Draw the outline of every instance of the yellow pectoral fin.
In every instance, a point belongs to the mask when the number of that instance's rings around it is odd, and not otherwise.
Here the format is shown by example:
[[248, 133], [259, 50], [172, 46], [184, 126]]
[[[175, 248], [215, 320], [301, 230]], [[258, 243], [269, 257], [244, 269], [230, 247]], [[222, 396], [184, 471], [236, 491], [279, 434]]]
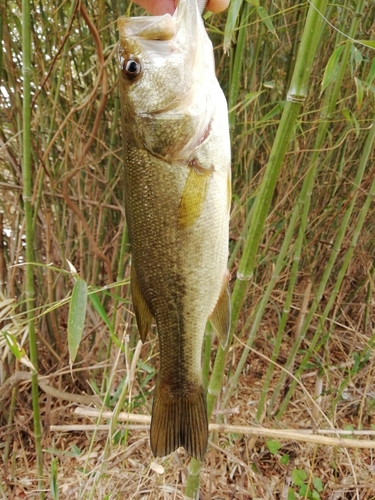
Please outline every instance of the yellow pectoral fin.
[[201, 168], [193, 161], [184, 188], [179, 208], [178, 221], [183, 228], [188, 228], [194, 224], [202, 213], [204, 202], [206, 198], [207, 188], [212, 170], [208, 170]]
[[230, 328], [231, 314], [230, 296], [230, 292], [228, 283], [229, 271], [228, 274], [228, 278], [226, 275], [223, 285], [219, 298], [217, 302], [214, 310], [209, 319], [218, 337], [220, 342], [223, 349], [225, 349], [227, 345]]
[[146, 303], [140, 288], [138, 280], [134, 266], [132, 264], [131, 269], [131, 282], [132, 298], [135, 315], [138, 328], [142, 342], [145, 342], [147, 335], [150, 330], [153, 317]]

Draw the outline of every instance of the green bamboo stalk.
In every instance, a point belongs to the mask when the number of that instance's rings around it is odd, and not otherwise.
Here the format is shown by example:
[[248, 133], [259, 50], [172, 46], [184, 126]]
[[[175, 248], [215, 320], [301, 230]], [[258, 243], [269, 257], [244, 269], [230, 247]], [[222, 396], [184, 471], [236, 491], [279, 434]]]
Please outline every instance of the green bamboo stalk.
[[[35, 298], [33, 265], [34, 257], [33, 244], [34, 240], [33, 225], [33, 209], [31, 204], [32, 190], [31, 140], [31, 79], [32, 75], [31, 58], [31, 32], [30, 1], [22, 0], [22, 54], [23, 66], [22, 70], [23, 76], [23, 159], [22, 164], [23, 186], [23, 197], [25, 217], [26, 249], [25, 282], [27, 316], [28, 322], [30, 358], [32, 364], [38, 371], [38, 355], [35, 329], [34, 302]], [[38, 383], [37, 372], [33, 372], [31, 384], [35, 443], [40, 498], [44, 499], [43, 463], [42, 442], [42, 428], [40, 416]]]
[[[352, 42], [348, 41], [343, 52], [341, 64], [331, 92], [326, 92], [324, 100], [322, 118], [319, 124], [316, 138], [308, 167], [308, 172], [295, 210], [302, 210], [301, 217], [301, 222], [298, 235], [295, 246], [295, 254], [291, 272], [292, 276], [296, 276], [300, 262], [310, 206], [313, 187], [317, 173], [317, 167], [321, 149], [328, 133], [329, 119], [333, 114], [336, 107], [345, 72], [346, 72]], [[282, 374], [274, 390], [270, 399], [268, 412], [271, 412], [282, 388], [287, 373], [290, 369], [301, 342], [305, 333], [306, 328], [302, 328], [299, 336], [294, 343], [285, 365], [285, 370]], [[356, 14], [353, 19], [350, 29], [350, 37], [354, 37], [358, 27], [358, 23], [365, 4], [365, 0], [360, 0], [357, 5], [356, 10]], [[289, 284], [289, 289], [291, 293], [294, 288], [295, 281], [291, 280]], [[325, 280], [322, 282], [319, 288], [322, 295], [325, 285]], [[274, 364], [270, 364], [269, 372], [272, 373]], [[327, 280], [329, 276], [327, 266], [325, 274]], [[263, 410], [260, 407], [258, 414]], [[262, 398], [262, 406], [265, 401]]]
[[[290, 88], [287, 97], [287, 101], [280, 122], [270, 156], [258, 194], [256, 198], [249, 233], [245, 242], [243, 254], [240, 262], [232, 298], [232, 314], [231, 329], [228, 341], [228, 349], [231, 343], [245, 296], [255, 268], [257, 252], [277, 181], [301, 106], [307, 95], [309, 78], [318, 45], [323, 24], [323, 17], [327, 4], [327, 0], [314, 0], [310, 4], [303, 33]], [[219, 347], [208, 389], [207, 401], [208, 415], [210, 420], [217, 396], [220, 392], [225, 365], [226, 350]], [[188, 498], [195, 498], [197, 491], [196, 476], [199, 472], [201, 463], [193, 458], [190, 464], [189, 475], [185, 491]]]
[[[314, 36], [315, 30], [319, 32], [322, 22], [319, 12], [324, 13], [327, 2], [324, 0], [320, 0], [315, 2], [310, 6], [303, 35], [290, 90], [288, 94], [288, 99], [279, 126], [264, 177], [255, 202], [253, 215], [248, 235], [245, 244], [243, 255], [240, 262], [237, 278], [232, 297], [232, 321], [229, 343], [230, 344], [246, 292], [254, 270], [257, 251], [277, 180], [302, 102], [307, 94], [307, 84], [319, 39]], [[225, 352], [221, 349], [214, 364], [223, 367]]]
[[242, 305], [249, 283], [252, 278], [256, 261], [256, 257], [263, 230], [280, 170], [290, 141], [301, 105], [307, 95], [307, 87], [316, 51], [320, 38], [314, 34], [320, 32], [323, 20], [319, 14], [325, 12], [327, 0], [317, 0], [310, 5], [293, 76], [287, 99], [270, 156], [254, 207], [254, 211], [247, 239], [246, 238], [243, 254], [240, 263], [232, 300], [232, 336], [234, 327], [237, 323]]
[[[288, 404], [298, 382], [298, 378], [306, 367], [306, 365], [315, 349], [317, 343], [323, 332], [324, 324], [335, 301], [355, 249], [357, 244], [358, 238], [375, 192], [375, 181], [373, 181], [364, 205], [361, 209], [353, 234], [350, 246], [346, 253], [339, 273], [333, 289], [330, 294], [329, 299], [322, 315], [321, 315], [318, 327], [311, 341], [308, 349], [297, 371], [288, 391], [281, 404], [277, 416], [278, 421], [281, 418]], [[301, 331], [300, 336], [304, 336], [320, 301], [322, 295], [345, 236], [358, 194], [362, 178], [371, 152], [375, 141], [375, 120], [370, 129], [366, 139], [358, 170], [353, 185], [355, 191], [341, 223], [331, 254], [314, 300]], [[285, 375], [279, 378], [285, 378]]]

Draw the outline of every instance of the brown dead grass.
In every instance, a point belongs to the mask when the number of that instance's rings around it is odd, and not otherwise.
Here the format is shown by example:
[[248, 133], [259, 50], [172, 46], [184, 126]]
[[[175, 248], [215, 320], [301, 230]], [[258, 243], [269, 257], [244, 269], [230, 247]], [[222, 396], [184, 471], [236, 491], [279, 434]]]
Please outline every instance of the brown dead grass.
[[[164, 459], [153, 459], [149, 446], [147, 426], [139, 425], [128, 430], [126, 442], [110, 446], [108, 457], [104, 459], [104, 451], [109, 431], [59, 431], [57, 426], [96, 423], [96, 419], [77, 415], [74, 411], [78, 404], [45, 394], [42, 389], [40, 399], [44, 428], [43, 441], [45, 464], [45, 479], [48, 499], [53, 498], [49, 492], [51, 460], [57, 456], [59, 499], [93, 498], [98, 499], [183, 499], [189, 460], [184, 450], [179, 450]], [[289, 439], [279, 439], [281, 446], [277, 453], [271, 454], [264, 438], [219, 432], [211, 436], [211, 441], [202, 469], [200, 499], [287, 499], [287, 489], [294, 469], [303, 469], [312, 478], [320, 478], [324, 488], [319, 497], [325, 500], [356, 499], [370, 500], [375, 498], [375, 455], [372, 449], [344, 448], [305, 443]], [[331, 335], [329, 347], [321, 352], [322, 358], [329, 353], [328, 367], [323, 376], [324, 395], [317, 404], [307, 397], [306, 391], [314, 398], [318, 372], [314, 367], [302, 376], [303, 388], [298, 386], [288, 410], [278, 427], [298, 430], [328, 428], [328, 423], [314, 407], [318, 404], [320, 410], [329, 416], [329, 423], [337, 429], [354, 428], [374, 429], [375, 423], [374, 411], [368, 411], [369, 400], [374, 398], [374, 360], [370, 359], [365, 368], [352, 378], [346, 390], [346, 396], [333, 408], [334, 388], [339, 386], [342, 378], [342, 367], [354, 364], [349, 352], [355, 343], [365, 341], [363, 333], [340, 324]], [[32, 418], [29, 382], [22, 381], [18, 386], [15, 397], [17, 410], [11, 426], [2, 426], [0, 442], [5, 443], [7, 436], [11, 435], [9, 459], [0, 473], [5, 499], [37, 498], [38, 491], [33, 444]], [[272, 339], [276, 326], [276, 311], [271, 309], [265, 317], [237, 389], [230, 402], [230, 408], [216, 416], [225, 424], [254, 425], [257, 407], [269, 358], [272, 354]], [[81, 382], [69, 374], [59, 377], [51, 376], [48, 383], [64, 393], [80, 393]], [[236, 341], [229, 355], [227, 377], [223, 390], [225, 394], [231, 370], [242, 351], [241, 341]], [[286, 339], [277, 363], [282, 365], [287, 353], [290, 339]], [[265, 416], [261, 426], [272, 429], [275, 425], [273, 416]], [[133, 397], [142, 392], [136, 380], [132, 388]], [[276, 383], [281, 370], [277, 365], [272, 382]], [[374, 436], [355, 436], [356, 440], [373, 440]], [[139, 413], [144, 413], [150, 406], [150, 397]], [[351, 307], [359, 313], [362, 305], [352, 303]], [[10, 395], [1, 402], [6, 408], [10, 403]], [[288, 465], [283, 462], [283, 455], [289, 455]], [[2, 456], [4, 452], [4, 443], [1, 447]]]

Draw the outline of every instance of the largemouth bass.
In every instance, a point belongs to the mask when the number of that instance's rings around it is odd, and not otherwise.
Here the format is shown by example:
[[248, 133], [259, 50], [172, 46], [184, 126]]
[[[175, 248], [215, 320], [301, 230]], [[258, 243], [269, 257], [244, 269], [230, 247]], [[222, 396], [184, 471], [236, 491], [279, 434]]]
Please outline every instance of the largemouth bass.
[[226, 101], [215, 75], [213, 50], [195, 0], [180, 0], [174, 15], [149, 17], [119, 18], [120, 93], [124, 142], [126, 215], [132, 254], [131, 275], [132, 301], [141, 338], [144, 342], [154, 318], [157, 326], [160, 351], [160, 365], [153, 404], [150, 434], [151, 449], [155, 456], [165, 456], [182, 445], [193, 458], [202, 459], [207, 448], [208, 428], [205, 393], [201, 365], [202, 345], [206, 322], [210, 320], [222, 344], [226, 345], [230, 321], [230, 306], [227, 271], [229, 214], [231, 197], [230, 148]]

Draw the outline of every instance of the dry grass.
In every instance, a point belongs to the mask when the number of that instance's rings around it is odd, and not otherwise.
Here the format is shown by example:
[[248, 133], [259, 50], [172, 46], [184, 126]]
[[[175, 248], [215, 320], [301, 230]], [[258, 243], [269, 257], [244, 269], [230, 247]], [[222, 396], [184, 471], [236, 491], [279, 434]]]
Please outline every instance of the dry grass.
[[[280, 426], [279, 434], [260, 437], [254, 433], [247, 435], [240, 429], [231, 429], [212, 434], [210, 446], [201, 475], [200, 499], [286, 499], [287, 484], [291, 484], [292, 470], [305, 470], [311, 479], [320, 478], [324, 487], [319, 497], [323, 499], [375, 499], [375, 440], [371, 432], [363, 435], [340, 437], [353, 440], [354, 448], [327, 445], [318, 429], [375, 429], [374, 413], [368, 405], [375, 399], [373, 392], [374, 368], [373, 359], [359, 374], [352, 377], [343, 398], [334, 406], [335, 388], [340, 386], [343, 370], [354, 366], [350, 352], [357, 343], [364, 340], [360, 332], [342, 324], [337, 326], [330, 340], [329, 367], [322, 376], [315, 366], [305, 372]], [[44, 428], [43, 445], [45, 452], [46, 485], [51, 480], [50, 469], [53, 457], [58, 459], [58, 481], [60, 498], [89, 498], [95, 485], [95, 492], [91, 498], [182, 499], [189, 460], [183, 449], [164, 459], [153, 459], [148, 442], [148, 424], [140, 423], [120, 426], [122, 443], [111, 444], [107, 455], [105, 449], [110, 435], [107, 425], [96, 432], [86, 425], [109, 422], [107, 414], [103, 419], [76, 414], [75, 408], [82, 406], [62, 399], [80, 393], [78, 373], [73, 377], [62, 370], [48, 377], [48, 384], [56, 388], [55, 396], [48, 395], [42, 388], [40, 401]], [[29, 381], [20, 381], [16, 396], [17, 411], [10, 426], [2, 426], [1, 442], [7, 443], [7, 436], [11, 435], [10, 458], [3, 472], [2, 481], [5, 498], [37, 498], [37, 482], [33, 451], [32, 418]], [[250, 354], [236, 393], [231, 399], [229, 407], [216, 416], [224, 425], [247, 426], [254, 424], [265, 372], [272, 354], [272, 336], [277, 327], [276, 312], [271, 308], [265, 316], [254, 349]], [[113, 360], [116, 379], [110, 392], [114, 392], [126, 368], [117, 355]], [[241, 351], [241, 343], [238, 339], [231, 350], [228, 366], [228, 377]], [[306, 438], [297, 436], [298, 431], [313, 430], [317, 443], [308, 443]], [[144, 391], [136, 377], [131, 390], [133, 400]], [[286, 353], [280, 352], [273, 380], [277, 381]], [[265, 416], [261, 427], [273, 429], [274, 421], [273, 416]], [[268, 439], [280, 442], [280, 448], [272, 454], [267, 444]], [[100, 373], [104, 367], [93, 363], [87, 369], [90, 377], [92, 372]], [[142, 414], [149, 413], [150, 397], [148, 402], [136, 412]], [[281, 429], [295, 429], [295, 436], [291, 435]], [[316, 392], [321, 383], [323, 389], [318, 400]], [[350, 306], [360, 312], [361, 306], [354, 303]], [[361, 449], [361, 442], [373, 448]], [[279, 293], [273, 298], [277, 302], [282, 298]], [[286, 464], [282, 457], [288, 455], [289, 460]], [[287, 351], [288, 338], [282, 348]], [[153, 352], [147, 345], [144, 351]], [[65, 424], [68, 430], [59, 430]], [[222, 388], [225, 395], [227, 383]], [[9, 405], [9, 397], [4, 401]]]

